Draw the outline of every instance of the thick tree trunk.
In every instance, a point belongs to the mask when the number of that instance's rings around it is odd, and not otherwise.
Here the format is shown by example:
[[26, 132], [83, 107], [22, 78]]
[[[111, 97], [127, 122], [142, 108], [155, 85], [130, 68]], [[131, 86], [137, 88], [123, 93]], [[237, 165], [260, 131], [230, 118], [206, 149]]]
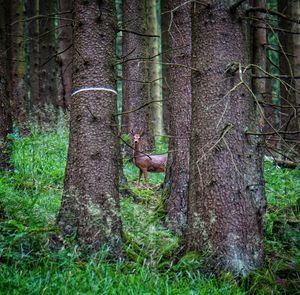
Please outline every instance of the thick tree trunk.
[[73, 0], [59, 0], [59, 12], [64, 14], [59, 15], [58, 46], [58, 50], [59, 72], [60, 84], [58, 96], [58, 105], [64, 109], [68, 108], [70, 104], [70, 98], [72, 87], [72, 56], [73, 52], [72, 37], [73, 33], [72, 22], [72, 18]]
[[[152, 38], [148, 38], [149, 50], [150, 55], [149, 70], [150, 87], [151, 101], [155, 101], [155, 103], [152, 103], [152, 109], [153, 131], [156, 139], [163, 134], [163, 118], [162, 97], [161, 74], [160, 67], [161, 69], [160, 60], [159, 38], [150, 37]], [[150, 35], [157, 36], [159, 35], [158, 28], [158, 21], [156, 0], [147, 0], [148, 10], [148, 32]]]
[[147, 61], [147, 41], [146, 37], [134, 33], [146, 34], [146, 4], [145, 0], [125, 0], [123, 3], [123, 27], [126, 31], [123, 32], [123, 55], [124, 59], [123, 68], [123, 100], [122, 111], [130, 113], [122, 115], [122, 132], [128, 133], [132, 130], [143, 129], [145, 133], [145, 144], [143, 148], [145, 150], [150, 150], [153, 146], [153, 130], [150, 118], [151, 118], [151, 104], [136, 111], [131, 111], [149, 103], [150, 98]]
[[[58, 219], [58, 223], [65, 236], [75, 235], [81, 245], [86, 245], [89, 251], [98, 251], [102, 246], [107, 245], [113, 254], [119, 255], [121, 251], [121, 224], [119, 210], [118, 175], [117, 161], [119, 154], [119, 145], [117, 136], [117, 121], [114, 115], [117, 111], [116, 94], [106, 91], [84, 91], [76, 94], [72, 97], [71, 113], [70, 142], [61, 210]], [[76, 51], [74, 58], [73, 86], [76, 91], [88, 87], [103, 87], [111, 89], [116, 89], [116, 78], [114, 66], [115, 60], [115, 40], [116, 18], [115, 5], [113, 1], [105, 0], [99, 4], [95, 1], [84, 1], [76, 0], [74, 5], [75, 11], [74, 44]]]
[[189, 141], [191, 113], [191, 16], [191, 4], [181, 0], [169, 1], [169, 6], [171, 10], [178, 8], [172, 12], [172, 18], [165, 14], [162, 15], [172, 21], [169, 25], [169, 50], [170, 62], [174, 64], [179, 64], [184, 66], [170, 66], [169, 70], [169, 85], [171, 89], [168, 97], [170, 114], [169, 135], [171, 136], [169, 140], [169, 151], [167, 169], [164, 188], [164, 193], [166, 200], [167, 222], [170, 228], [176, 232], [181, 233], [186, 225], [187, 196], [189, 167]]
[[0, 170], [6, 169], [9, 165], [9, 150], [7, 136], [12, 130], [12, 126], [11, 113], [8, 89], [8, 81], [7, 81], [9, 65], [7, 63], [7, 58], [6, 53], [8, 48], [7, 43], [8, 42], [7, 37], [8, 37], [7, 30], [8, 25], [7, 23], [9, 12], [6, 0], [1, 0], [0, 3]]
[[25, 5], [24, 0], [19, 1], [15, 0], [11, 0], [10, 3], [10, 33], [11, 37], [10, 56], [12, 63], [10, 79], [10, 85], [9, 85], [11, 96], [11, 101], [12, 115], [15, 122], [21, 129], [21, 131], [26, 131], [26, 124], [28, 117], [28, 108], [27, 89], [25, 81], [26, 77], [25, 37], [25, 28], [24, 15]]
[[[230, 91], [239, 81], [240, 70], [235, 71], [237, 65], [227, 68], [233, 62], [246, 66], [250, 63], [246, 37], [248, 32], [244, 28], [239, 18], [239, 10], [234, 14], [230, 12], [228, 1], [214, 0], [206, 7], [197, 3], [193, 6], [192, 15], [192, 68], [198, 69], [192, 73], [192, 118], [190, 158], [190, 173], [188, 203], [188, 224], [185, 238], [187, 251], [200, 251], [207, 254], [207, 260], [206, 271], [220, 272], [224, 270], [231, 271], [237, 275], [245, 275], [255, 268], [261, 265], [263, 258], [263, 220], [265, 203], [262, 173], [262, 161], [259, 148], [260, 138], [246, 135], [246, 130], [253, 130], [258, 131], [255, 102], [244, 85]], [[243, 73], [243, 80], [249, 85], [250, 78]], [[225, 68], [229, 70], [226, 74]]]

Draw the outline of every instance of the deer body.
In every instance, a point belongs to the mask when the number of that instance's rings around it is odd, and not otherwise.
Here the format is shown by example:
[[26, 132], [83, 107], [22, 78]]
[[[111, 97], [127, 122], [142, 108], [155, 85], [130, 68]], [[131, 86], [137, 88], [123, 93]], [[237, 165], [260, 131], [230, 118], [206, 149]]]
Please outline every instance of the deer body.
[[139, 176], [139, 180], [138, 182], [140, 183], [141, 176], [144, 175], [147, 189], [148, 187], [148, 177], [147, 173], [150, 172], [165, 172], [166, 170], [167, 159], [167, 155], [150, 155], [146, 154], [141, 151], [141, 138], [143, 134], [143, 133], [139, 134], [134, 134], [134, 151], [133, 160], [135, 165], [139, 168], [140, 172]]

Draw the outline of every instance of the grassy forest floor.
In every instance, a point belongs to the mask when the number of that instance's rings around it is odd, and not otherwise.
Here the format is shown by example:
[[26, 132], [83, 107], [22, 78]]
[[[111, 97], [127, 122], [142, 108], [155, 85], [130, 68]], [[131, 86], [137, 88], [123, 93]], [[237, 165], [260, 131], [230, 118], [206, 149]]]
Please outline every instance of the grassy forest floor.
[[55, 251], [49, 249], [49, 234], [55, 232], [55, 218], [60, 206], [67, 149], [68, 135], [63, 123], [56, 128], [48, 129], [33, 128], [30, 137], [21, 138], [17, 132], [11, 136], [13, 171], [2, 175], [0, 179], [0, 208], [4, 209], [0, 213], [0, 294], [7, 294], [227, 294], [300, 294], [300, 170], [291, 170], [274, 167], [271, 162], [265, 162], [265, 176], [268, 205], [266, 217], [266, 262], [264, 267], [239, 282], [228, 272], [219, 277], [205, 276], [197, 271], [204, 260], [199, 254], [190, 253], [180, 258], [178, 254], [181, 249], [181, 239], [175, 236], [163, 226], [164, 213], [159, 188], [164, 176], [160, 174], [150, 174], [150, 191], [136, 186], [138, 171], [130, 162], [125, 162], [124, 169], [134, 196], [123, 197], [121, 201], [121, 209], [125, 240], [124, 249], [126, 258], [116, 263], [108, 261], [105, 249], [89, 260], [82, 255], [77, 247]]

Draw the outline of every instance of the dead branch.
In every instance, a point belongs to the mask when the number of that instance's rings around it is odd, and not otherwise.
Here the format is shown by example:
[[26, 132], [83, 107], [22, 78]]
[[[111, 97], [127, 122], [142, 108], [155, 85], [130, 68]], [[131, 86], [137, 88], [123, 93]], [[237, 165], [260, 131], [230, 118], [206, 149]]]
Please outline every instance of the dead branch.
[[120, 116], [126, 114], [132, 113], [137, 111], [153, 103], [160, 102], [164, 101], [162, 100], [154, 100], [149, 102], [148, 102], [134, 109], [127, 111], [119, 113], [113, 114], [113, 116]]
[[145, 37], [156, 38], [160, 38], [160, 36], [158, 35], [145, 34], [137, 32], [131, 30], [123, 29], [118, 29], [119, 32], [131, 33], [132, 34]]
[[245, 133], [248, 135], [252, 135], [267, 136], [271, 135], [286, 134], [300, 134], [300, 131], [283, 131], [277, 130], [273, 132], [267, 132], [263, 133], [247, 131]]

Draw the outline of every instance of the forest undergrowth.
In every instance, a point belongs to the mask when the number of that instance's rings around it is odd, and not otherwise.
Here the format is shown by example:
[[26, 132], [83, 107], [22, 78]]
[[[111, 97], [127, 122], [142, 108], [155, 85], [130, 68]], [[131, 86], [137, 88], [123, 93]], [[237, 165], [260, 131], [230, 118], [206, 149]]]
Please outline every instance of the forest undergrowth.
[[[199, 270], [205, 262], [205, 255], [190, 252], [182, 257], [182, 240], [164, 227], [163, 219], [164, 215], [163, 202], [160, 196], [160, 186], [165, 175], [159, 174], [150, 174], [150, 190], [145, 190], [143, 185], [137, 186], [138, 170], [128, 159], [124, 161], [124, 170], [131, 194], [121, 197], [121, 211], [124, 234], [124, 256], [117, 262], [110, 261], [107, 254], [108, 250], [104, 249], [89, 259], [82, 254], [76, 245], [58, 250], [53, 250], [49, 241], [49, 236], [58, 231], [54, 222], [60, 206], [67, 151], [68, 133], [62, 122], [55, 128], [42, 128], [32, 127], [30, 136], [22, 138], [17, 131], [11, 135], [12, 159], [12, 170], [0, 176], [0, 294], [7, 294], [300, 294], [300, 170], [283, 169], [275, 166], [270, 162], [265, 162], [265, 180], [268, 203], [266, 218], [266, 259], [265, 266], [241, 280], [235, 279], [231, 273], [225, 273], [219, 277], [203, 275]], [[166, 150], [166, 145], [161, 144], [160, 149]]]

